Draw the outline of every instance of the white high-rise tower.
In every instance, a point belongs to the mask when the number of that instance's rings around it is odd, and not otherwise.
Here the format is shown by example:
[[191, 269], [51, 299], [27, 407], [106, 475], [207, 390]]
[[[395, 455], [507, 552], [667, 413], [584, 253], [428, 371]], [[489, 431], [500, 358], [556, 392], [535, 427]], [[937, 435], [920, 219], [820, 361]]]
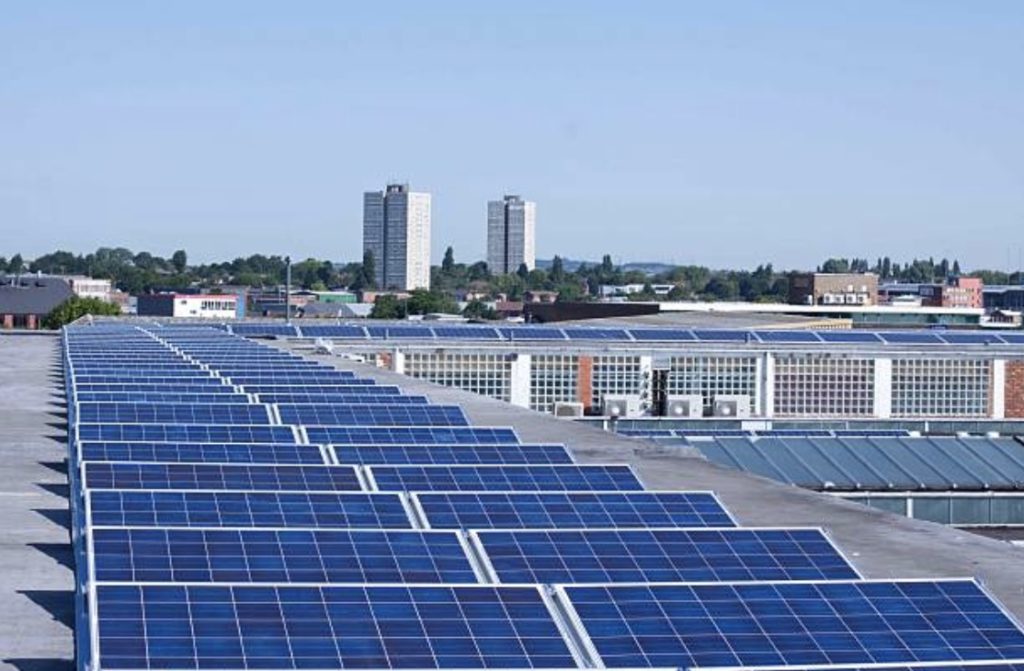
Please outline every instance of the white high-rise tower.
[[389, 184], [385, 191], [364, 192], [363, 241], [364, 251], [373, 252], [376, 284], [379, 290], [397, 290], [430, 289], [430, 258], [431, 194], [411, 192], [407, 184]]

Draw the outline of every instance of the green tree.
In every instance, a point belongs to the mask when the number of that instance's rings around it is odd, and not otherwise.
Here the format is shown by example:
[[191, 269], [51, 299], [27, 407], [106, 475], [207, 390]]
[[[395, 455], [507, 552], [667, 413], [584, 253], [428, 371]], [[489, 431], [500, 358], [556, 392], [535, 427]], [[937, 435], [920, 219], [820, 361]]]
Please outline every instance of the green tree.
[[516, 274], [519, 278], [525, 282], [527, 282], [530, 274], [530, 271], [526, 263], [522, 263], [517, 270]]
[[58, 329], [86, 315], [103, 316], [115, 316], [121, 314], [120, 306], [95, 298], [85, 298], [73, 296], [56, 307], [44, 318], [43, 323], [44, 328], [53, 329]]
[[498, 318], [497, 312], [487, 304], [482, 301], [474, 300], [469, 302], [463, 310], [462, 315], [468, 319], [483, 320], [494, 320]]
[[440, 292], [420, 289], [411, 291], [409, 299], [405, 302], [408, 314], [422, 315], [431, 314], [457, 314], [459, 310], [455, 301], [449, 296]]
[[362, 266], [362, 274], [360, 279], [361, 289], [373, 289], [377, 288], [376, 277], [376, 263], [373, 251], [369, 249], [364, 250]]
[[175, 271], [180, 274], [184, 274], [186, 271], [188, 266], [187, 261], [187, 254], [185, 250], [179, 249], [172, 254], [171, 263]]
[[555, 285], [561, 285], [566, 279], [566, 274], [563, 260], [559, 255], [555, 255], [552, 260], [551, 266], [548, 272], [549, 280]]
[[395, 296], [390, 294], [384, 294], [376, 297], [373, 308], [370, 313], [369, 317], [373, 319], [402, 319], [405, 315], [405, 304]]
[[24, 263], [22, 255], [20, 253], [16, 253], [8, 262], [6, 271], [12, 274], [17, 274], [23, 271], [24, 267]]
[[441, 267], [443, 273], [450, 276], [455, 272], [455, 263], [453, 247], [448, 245], [445, 252]]

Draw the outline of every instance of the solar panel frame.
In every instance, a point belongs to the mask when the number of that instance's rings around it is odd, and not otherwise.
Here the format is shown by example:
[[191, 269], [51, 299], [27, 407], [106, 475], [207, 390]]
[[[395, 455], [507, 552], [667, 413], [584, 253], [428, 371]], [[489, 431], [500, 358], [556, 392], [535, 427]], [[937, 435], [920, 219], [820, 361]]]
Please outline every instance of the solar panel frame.
[[322, 584], [326, 583], [443, 584], [486, 584], [487, 580], [473, 560], [467, 538], [456, 531], [428, 530], [251, 528], [177, 529], [147, 527], [92, 527], [89, 532], [89, 557], [94, 582], [171, 583], [249, 583]]
[[85, 490], [84, 495], [86, 519], [91, 526], [187, 528], [235, 528], [346, 529], [361, 528], [384, 529], [412, 529], [415, 525], [412, 511], [402, 495], [394, 493], [352, 492], [300, 492], [165, 490]]
[[488, 444], [493, 445], [510, 444], [514, 445], [520, 442], [514, 429], [507, 427], [379, 427], [311, 426], [306, 425], [304, 429], [310, 443], [339, 445], [438, 444]]
[[446, 465], [469, 464], [570, 464], [575, 463], [571, 454], [563, 444], [520, 444], [499, 446], [489, 445], [334, 445], [327, 446], [334, 456], [335, 463], [367, 465], [424, 465], [429, 464]]
[[88, 423], [146, 424], [205, 424], [262, 425], [273, 424], [273, 418], [268, 406], [246, 402], [233, 404], [178, 404], [89, 402], [77, 401], [76, 413], [78, 421]]
[[468, 427], [469, 422], [463, 410], [458, 405], [414, 405], [384, 404], [344, 405], [318, 404], [277, 404], [277, 411], [283, 423], [305, 425], [329, 425], [391, 427]]
[[274, 465], [293, 464], [326, 465], [332, 463], [325, 450], [318, 445], [262, 443], [164, 443], [100, 442], [84, 441], [77, 444], [79, 462], [98, 462], [103, 461], [120, 462], [207, 463], [240, 463]]
[[293, 427], [282, 425], [231, 425], [209, 424], [132, 424], [86, 423], [79, 422], [75, 424], [74, 437], [76, 441], [123, 442], [195, 442], [220, 443], [227, 442], [292, 444], [300, 442]]
[[677, 528], [622, 528], [470, 530], [468, 535], [492, 583], [593, 584], [651, 582], [715, 582], [861, 579], [861, 575], [822, 529], [811, 527], [784, 527]]
[[[403, 491], [407, 492], [450, 491], [643, 491], [643, 484], [630, 464], [577, 464], [551, 465], [372, 465], [364, 467], [364, 474], [371, 491]], [[591, 485], [582, 489], [579, 485]]]
[[169, 463], [153, 462], [86, 462], [81, 465], [83, 487], [87, 489], [125, 489], [170, 490], [192, 489], [211, 491], [365, 491], [356, 467], [344, 465], [278, 465]]
[[425, 528], [460, 529], [480, 529], [627, 528], [671, 527], [692, 528], [732, 528], [740, 525], [713, 491], [671, 491], [646, 490], [639, 492], [564, 492], [409, 492], [409, 502], [415, 516]]

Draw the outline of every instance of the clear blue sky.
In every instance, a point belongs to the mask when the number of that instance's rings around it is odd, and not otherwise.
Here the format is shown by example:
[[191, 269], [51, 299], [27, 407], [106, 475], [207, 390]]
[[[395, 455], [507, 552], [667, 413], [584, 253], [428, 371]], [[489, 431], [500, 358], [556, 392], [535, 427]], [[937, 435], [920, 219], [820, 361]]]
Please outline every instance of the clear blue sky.
[[452, 244], [460, 261], [483, 256], [486, 200], [514, 191], [538, 202], [538, 255], [664, 261], [739, 268], [770, 260], [778, 267], [810, 267], [829, 255], [958, 256], [967, 267], [1016, 265], [1024, 234], [1024, 2], [1011, 1], [603, 2], [259, 2], [255, 1], [5, 2], [0, 27], [0, 255], [117, 245], [164, 254], [184, 245], [196, 261], [263, 252], [346, 260], [360, 256], [361, 193], [396, 178], [433, 193], [434, 256]]

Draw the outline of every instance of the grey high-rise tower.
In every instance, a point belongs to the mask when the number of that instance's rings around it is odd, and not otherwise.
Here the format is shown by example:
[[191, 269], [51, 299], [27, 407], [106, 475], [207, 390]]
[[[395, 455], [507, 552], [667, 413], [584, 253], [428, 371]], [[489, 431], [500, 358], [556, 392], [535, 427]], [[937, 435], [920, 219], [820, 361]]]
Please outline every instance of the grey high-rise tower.
[[531, 270], [535, 268], [535, 216], [536, 206], [534, 202], [524, 201], [519, 195], [506, 195], [502, 201], [489, 201], [488, 206], [488, 230], [487, 261], [490, 271], [494, 274], [507, 274], [516, 272], [523, 263]]
[[430, 249], [431, 197], [429, 193], [411, 192], [407, 184], [389, 184], [385, 191], [364, 192], [363, 235], [363, 250], [372, 252], [375, 265], [375, 281], [380, 290], [395, 289], [399, 290], [430, 289]]

